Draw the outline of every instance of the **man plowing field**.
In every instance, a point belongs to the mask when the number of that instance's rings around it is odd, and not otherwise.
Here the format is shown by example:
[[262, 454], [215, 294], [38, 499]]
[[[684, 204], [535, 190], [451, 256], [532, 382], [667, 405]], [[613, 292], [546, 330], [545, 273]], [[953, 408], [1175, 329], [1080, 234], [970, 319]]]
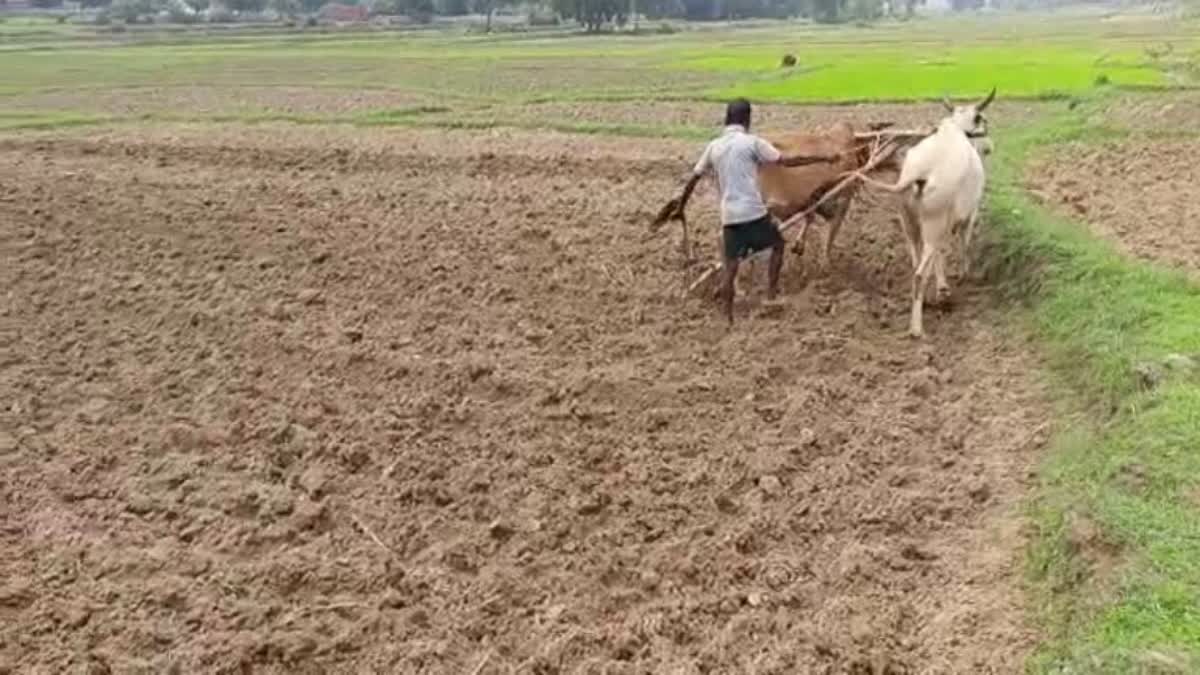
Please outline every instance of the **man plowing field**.
[[[719, 292], [727, 319], [731, 324], [734, 286], [740, 259], [770, 248], [768, 301], [776, 298], [784, 244], [782, 233], [795, 225], [801, 225], [794, 244], [797, 253], [803, 252], [806, 232], [816, 215], [821, 215], [828, 224], [822, 255], [824, 263], [831, 257], [834, 239], [864, 178], [873, 172], [899, 170], [909, 151], [935, 134], [936, 129], [890, 130], [890, 123], [870, 125], [870, 130], [857, 132], [848, 124], [840, 121], [821, 133], [794, 133], [778, 135], [772, 143], [749, 133], [752, 106], [742, 98], [728, 104], [724, 134], [708, 144], [681, 196], [669, 201], [652, 224], [653, 229], [672, 219], [682, 221], [685, 251], [687, 247], [686, 203], [699, 180], [710, 171], [716, 172], [720, 195], [723, 247], [721, 264], [712, 267], [689, 287], [695, 291], [719, 270], [724, 270]], [[968, 140], [982, 156], [991, 148], [984, 132], [967, 133]], [[940, 248], [934, 247], [939, 280], [944, 266]]]
[[774, 145], [750, 133], [752, 111], [750, 103], [744, 99], [737, 99], [727, 105], [724, 132], [706, 147], [680, 197], [668, 203], [660, 217], [660, 221], [672, 218], [682, 219], [687, 202], [700, 179], [711, 171], [715, 172], [720, 194], [720, 213], [722, 225], [723, 259], [722, 299], [727, 320], [733, 322], [734, 283], [740, 260], [744, 257], [769, 248], [771, 252], [768, 274], [768, 300], [774, 300], [778, 290], [778, 281], [783, 259], [784, 240], [760, 193], [758, 181], [759, 166], [775, 164], [786, 167], [795, 167], [819, 163], [832, 163], [841, 160], [841, 154], [784, 156]]

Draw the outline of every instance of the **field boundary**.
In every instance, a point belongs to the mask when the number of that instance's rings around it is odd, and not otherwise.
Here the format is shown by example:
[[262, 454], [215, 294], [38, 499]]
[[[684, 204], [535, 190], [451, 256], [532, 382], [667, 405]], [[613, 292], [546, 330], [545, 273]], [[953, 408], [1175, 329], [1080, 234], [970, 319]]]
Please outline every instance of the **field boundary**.
[[1102, 142], [1126, 135], [1116, 130], [1087, 124], [1083, 110], [1006, 140], [994, 162], [988, 216], [997, 234], [991, 276], [1006, 279], [1002, 292], [1017, 303], [1015, 312], [1044, 349], [1051, 377], [1058, 383], [1065, 419], [1043, 461], [1029, 507], [1032, 532], [1028, 563], [1032, 585], [1031, 604], [1046, 634], [1042, 647], [1031, 659], [1030, 671], [1060, 673], [1196, 672], [1200, 664], [1200, 576], [1193, 562], [1200, 556], [1200, 462], [1192, 449], [1200, 446], [1200, 386], [1194, 366], [1200, 351], [1200, 290], [1181, 273], [1122, 257], [1111, 244], [1097, 239], [1083, 227], [1037, 204], [1024, 186], [1023, 168], [1033, 154], [1057, 143], [1087, 140]]

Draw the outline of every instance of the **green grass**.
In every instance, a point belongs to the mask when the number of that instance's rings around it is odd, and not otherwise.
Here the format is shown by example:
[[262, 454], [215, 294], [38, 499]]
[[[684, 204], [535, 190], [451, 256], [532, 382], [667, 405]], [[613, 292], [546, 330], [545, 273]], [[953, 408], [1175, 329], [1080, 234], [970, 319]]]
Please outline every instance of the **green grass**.
[[[1126, 259], [1076, 225], [1034, 206], [1020, 186], [1020, 166], [1037, 148], [1094, 135], [1078, 120], [1068, 120], [1006, 140], [994, 170], [989, 216], [1002, 235], [996, 254], [1006, 262], [1005, 277], [1023, 280], [1011, 286], [1029, 305], [1023, 313], [1045, 347], [1052, 369], [1069, 388], [1074, 407], [1090, 412], [1086, 422], [1063, 432], [1047, 454], [1031, 508], [1035, 534], [1029, 561], [1048, 638], [1030, 665], [1038, 673], [1200, 672], [1200, 524], [1200, 373], [1172, 375], [1149, 393], [1140, 387], [1134, 369], [1141, 364], [1161, 364], [1169, 354], [1200, 355], [1200, 289], [1180, 274]], [[1096, 534], [1081, 541], [1080, 523], [1091, 523]], [[1094, 137], [1110, 140], [1112, 133], [1096, 128]]]
[[0, 115], [0, 131], [37, 130], [44, 130], [101, 124], [113, 122], [116, 118], [106, 116], [84, 115], [68, 113], [35, 113], [5, 112]]
[[69, 24], [60, 23], [52, 17], [32, 16], [17, 16], [13, 17], [4, 17], [0, 24], [0, 38], [18, 37], [30, 34], [49, 34], [66, 35], [75, 31], [76, 27]]
[[1168, 82], [1162, 72], [1138, 63], [1140, 54], [1133, 51], [1111, 54], [1102, 64], [1100, 51], [1082, 46], [1026, 45], [1017, 44], [1006, 46], [968, 46], [943, 48], [928, 56], [907, 51], [873, 50], [864, 54], [816, 52], [809, 61], [801, 54], [802, 64], [814, 70], [796, 76], [736, 85], [721, 91], [723, 95], [740, 94], [756, 100], [787, 101], [855, 101], [928, 99], [943, 96], [977, 96], [994, 84], [1008, 98], [1038, 98], [1083, 92], [1094, 87], [1098, 77], [1105, 75], [1115, 85], [1164, 86]]
[[[1094, 19], [1059, 18], [1052, 22], [1029, 17], [1000, 20], [924, 21], [865, 29], [782, 23], [768, 28], [690, 31], [669, 35], [566, 37], [561, 35], [465, 37], [444, 34], [280, 35], [210, 39], [210, 43], [82, 45], [65, 39], [59, 44], [4, 51], [0, 94], [16, 95], [48, 89], [166, 85], [283, 85], [388, 88], [419, 93], [508, 101], [598, 97], [711, 99], [743, 94], [761, 100], [807, 102], [929, 99], [943, 95], [974, 95], [994, 83], [1010, 98], [1071, 94], [1089, 90], [1101, 74], [1117, 85], [1155, 87], [1168, 83], [1164, 74], [1145, 63], [1144, 47], [1169, 41], [1183, 52], [1200, 46], [1198, 24], [1138, 21], [1105, 27]], [[777, 68], [784, 52], [797, 54], [802, 67], [790, 73]]]

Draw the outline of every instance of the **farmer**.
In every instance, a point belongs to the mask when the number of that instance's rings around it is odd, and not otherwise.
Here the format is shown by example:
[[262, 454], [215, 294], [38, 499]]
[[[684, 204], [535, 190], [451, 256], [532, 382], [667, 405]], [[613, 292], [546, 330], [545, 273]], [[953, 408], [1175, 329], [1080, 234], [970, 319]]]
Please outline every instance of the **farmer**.
[[726, 317], [731, 326], [733, 322], [734, 281], [742, 258], [767, 248], [772, 249], [769, 267], [768, 301], [773, 301], [777, 295], [779, 274], [783, 263], [784, 240], [762, 199], [757, 181], [757, 165], [776, 163], [788, 167], [839, 161], [841, 156], [801, 156], [784, 158], [778, 149], [765, 140], [750, 133], [751, 119], [751, 103], [740, 97], [727, 105], [724, 132], [706, 147], [680, 197], [668, 204], [664, 209], [673, 219], [682, 219], [687, 202], [700, 179], [711, 170], [715, 170], [720, 194], [720, 215], [723, 228], [723, 277], [721, 293]]

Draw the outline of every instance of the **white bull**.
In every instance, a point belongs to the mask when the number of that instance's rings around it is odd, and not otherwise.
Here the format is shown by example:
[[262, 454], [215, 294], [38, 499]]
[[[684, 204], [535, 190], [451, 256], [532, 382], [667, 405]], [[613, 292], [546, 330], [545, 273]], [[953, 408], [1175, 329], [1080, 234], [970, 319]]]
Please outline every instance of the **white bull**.
[[908, 247], [914, 268], [910, 332], [915, 338], [923, 335], [923, 302], [931, 270], [936, 273], [938, 299], [948, 296], [949, 287], [945, 277], [944, 250], [956, 228], [962, 228], [961, 249], [964, 271], [967, 267], [966, 254], [978, 220], [985, 184], [985, 174], [981, 156], [990, 150], [990, 142], [977, 149], [972, 138], [986, 134], [986, 121], [982, 114], [995, 97], [995, 89], [979, 104], [955, 107], [946, 104], [951, 113], [940, 122], [936, 132], [923, 140], [907, 152], [903, 160], [899, 179], [895, 185], [884, 184], [863, 175], [864, 180], [887, 191], [903, 195], [901, 213]]

